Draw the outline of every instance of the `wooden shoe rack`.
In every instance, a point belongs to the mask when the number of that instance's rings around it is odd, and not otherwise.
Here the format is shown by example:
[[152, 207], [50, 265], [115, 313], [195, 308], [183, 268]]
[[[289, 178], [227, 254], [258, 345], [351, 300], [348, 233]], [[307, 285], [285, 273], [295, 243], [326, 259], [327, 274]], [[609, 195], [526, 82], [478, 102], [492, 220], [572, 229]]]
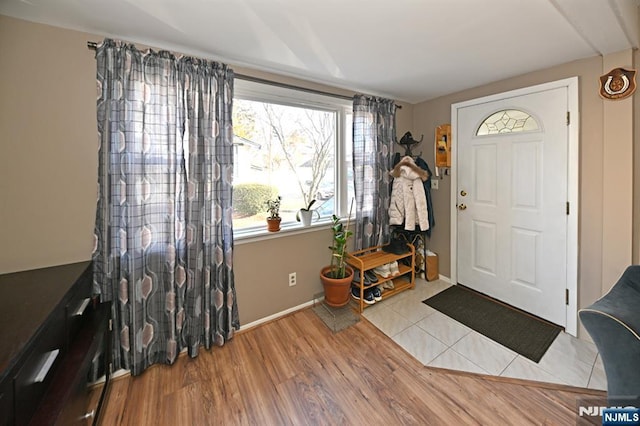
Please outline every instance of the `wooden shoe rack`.
[[[364, 309], [369, 306], [364, 301], [364, 290], [372, 286], [364, 286], [364, 272], [395, 261], [398, 261], [399, 274], [394, 275], [386, 278], [376, 274], [378, 282], [371, 285], [379, 285], [382, 291], [382, 296], [383, 300], [401, 292], [415, 287], [415, 250], [414, 245], [407, 243], [408, 252], [400, 254], [389, 253], [382, 250], [383, 246], [376, 246], [353, 252], [347, 254], [346, 262], [351, 266], [357, 269], [360, 275], [359, 284], [360, 296], [360, 300], [351, 299], [358, 304], [358, 312], [362, 313]], [[394, 288], [390, 289], [383, 288], [382, 283], [393, 280]], [[410, 266], [402, 262], [403, 258], [410, 260]]]

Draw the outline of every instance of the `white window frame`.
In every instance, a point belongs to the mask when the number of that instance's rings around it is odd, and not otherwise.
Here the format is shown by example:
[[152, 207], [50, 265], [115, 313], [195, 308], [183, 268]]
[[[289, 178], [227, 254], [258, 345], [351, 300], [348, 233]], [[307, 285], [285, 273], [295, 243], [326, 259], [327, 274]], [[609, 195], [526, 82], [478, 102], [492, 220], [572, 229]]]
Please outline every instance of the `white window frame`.
[[[347, 171], [346, 166], [346, 143], [345, 132], [351, 130], [346, 128], [346, 115], [352, 111], [352, 101], [345, 99], [262, 83], [239, 79], [235, 79], [234, 84], [234, 99], [239, 99], [277, 104], [295, 107], [310, 108], [332, 112], [336, 112], [336, 141], [334, 155], [335, 214], [344, 219], [349, 213]], [[234, 241], [242, 243], [257, 240], [277, 237], [311, 231], [315, 228], [325, 226], [330, 223], [329, 217], [315, 222], [309, 227], [305, 228], [299, 222], [290, 222], [281, 224], [281, 232], [268, 232], [266, 222], [262, 228], [255, 227], [236, 230], [234, 227]]]

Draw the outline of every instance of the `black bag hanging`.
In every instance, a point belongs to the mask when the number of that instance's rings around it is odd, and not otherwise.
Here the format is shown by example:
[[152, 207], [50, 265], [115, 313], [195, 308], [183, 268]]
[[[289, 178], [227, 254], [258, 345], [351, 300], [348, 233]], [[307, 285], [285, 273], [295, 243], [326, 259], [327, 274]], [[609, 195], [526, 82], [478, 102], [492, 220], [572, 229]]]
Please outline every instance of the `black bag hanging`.
[[386, 252], [391, 253], [398, 255], [403, 254], [409, 251], [407, 244], [408, 242], [406, 238], [403, 234], [398, 234], [394, 232], [391, 236], [390, 244], [382, 247], [382, 250]]

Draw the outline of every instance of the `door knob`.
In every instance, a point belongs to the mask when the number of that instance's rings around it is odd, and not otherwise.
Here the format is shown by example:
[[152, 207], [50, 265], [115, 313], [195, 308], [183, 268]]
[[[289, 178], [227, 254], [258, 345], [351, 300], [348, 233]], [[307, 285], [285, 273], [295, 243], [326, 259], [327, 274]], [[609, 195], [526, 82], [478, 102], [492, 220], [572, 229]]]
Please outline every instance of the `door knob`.
[[459, 206], [458, 204], [458, 209], [461, 210], [466, 210], [467, 206], [464, 204], [460, 204]]
[[460, 192], [460, 195], [464, 197], [465, 196], [467, 195], [467, 192], [463, 190]]

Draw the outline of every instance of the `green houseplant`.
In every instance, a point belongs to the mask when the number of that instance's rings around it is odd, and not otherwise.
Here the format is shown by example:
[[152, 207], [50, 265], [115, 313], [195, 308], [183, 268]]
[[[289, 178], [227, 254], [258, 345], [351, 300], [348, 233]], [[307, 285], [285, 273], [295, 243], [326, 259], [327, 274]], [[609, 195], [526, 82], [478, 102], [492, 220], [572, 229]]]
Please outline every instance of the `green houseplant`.
[[276, 232], [280, 230], [281, 217], [279, 216], [279, 212], [281, 200], [281, 196], [278, 196], [274, 199], [270, 199], [265, 202], [269, 215], [267, 219], [268, 232]]
[[346, 227], [342, 224], [337, 216], [333, 214], [331, 230], [333, 234], [332, 244], [329, 248], [331, 251], [331, 262], [329, 266], [324, 267], [321, 271], [320, 276], [325, 292], [325, 303], [330, 306], [338, 307], [346, 305], [350, 299], [350, 289], [353, 276], [353, 269], [348, 266], [346, 262], [346, 250], [349, 238], [353, 233], [348, 229], [349, 225], [349, 218]]

